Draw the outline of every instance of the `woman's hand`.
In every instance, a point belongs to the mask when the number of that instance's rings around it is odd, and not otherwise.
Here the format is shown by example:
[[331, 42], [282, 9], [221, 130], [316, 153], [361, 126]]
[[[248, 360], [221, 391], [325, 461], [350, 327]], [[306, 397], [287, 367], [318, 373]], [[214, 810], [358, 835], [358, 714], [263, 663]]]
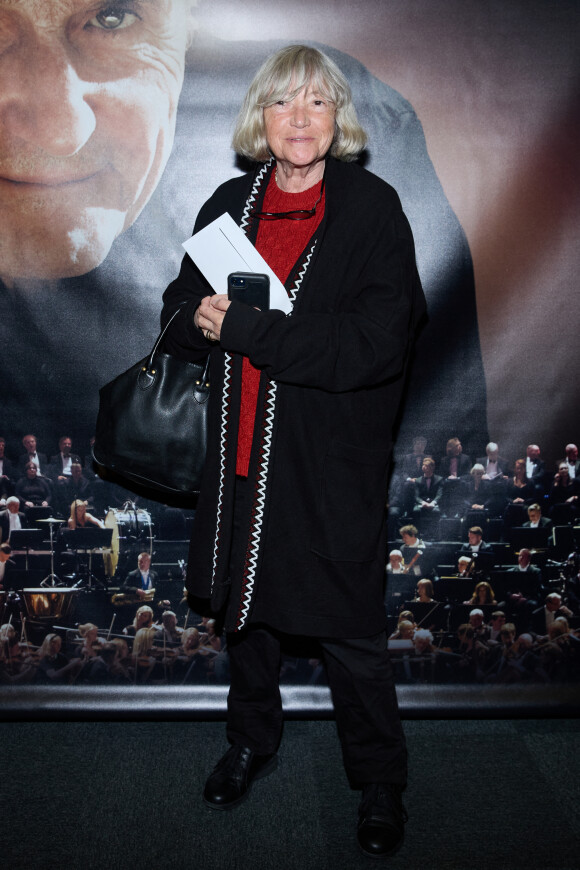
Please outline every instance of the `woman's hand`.
[[204, 297], [196, 311], [194, 317], [194, 323], [204, 334], [209, 341], [219, 341], [221, 333], [221, 328], [226, 311], [231, 303], [226, 294], [216, 294], [216, 295]]

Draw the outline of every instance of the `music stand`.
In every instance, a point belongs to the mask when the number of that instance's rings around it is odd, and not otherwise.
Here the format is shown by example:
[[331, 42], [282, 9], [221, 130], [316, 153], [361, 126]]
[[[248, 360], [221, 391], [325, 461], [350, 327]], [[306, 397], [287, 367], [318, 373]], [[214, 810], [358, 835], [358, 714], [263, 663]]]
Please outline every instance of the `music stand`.
[[549, 539], [551, 532], [551, 527], [537, 527], [533, 528], [527, 527], [512, 527], [510, 535], [511, 545], [514, 550], [518, 552], [522, 549], [537, 550], [543, 550], [547, 548]]
[[111, 549], [113, 529], [109, 528], [102, 529], [94, 526], [74, 529], [61, 529], [61, 535], [66, 548], [77, 554], [77, 564], [78, 572], [81, 578], [74, 586], [79, 586], [83, 578], [79, 565], [78, 557], [79, 553], [88, 554], [89, 560], [86, 569], [86, 578], [88, 587], [92, 589], [92, 582], [99, 582], [92, 572], [92, 553]]
[[55, 525], [61, 525], [64, 520], [53, 517], [49, 515], [49, 516], [38, 520], [37, 522], [49, 524], [50, 543], [51, 561], [51, 570], [49, 575], [42, 581], [40, 585], [44, 586], [48, 585], [52, 586], [56, 585], [54, 582], [60, 580], [54, 572], [54, 550], [53, 527]]
[[29, 567], [28, 562], [29, 550], [41, 550], [44, 537], [44, 532], [40, 529], [22, 529], [20, 530], [13, 530], [10, 536], [10, 545], [13, 551], [25, 550], [25, 565], [27, 571]]

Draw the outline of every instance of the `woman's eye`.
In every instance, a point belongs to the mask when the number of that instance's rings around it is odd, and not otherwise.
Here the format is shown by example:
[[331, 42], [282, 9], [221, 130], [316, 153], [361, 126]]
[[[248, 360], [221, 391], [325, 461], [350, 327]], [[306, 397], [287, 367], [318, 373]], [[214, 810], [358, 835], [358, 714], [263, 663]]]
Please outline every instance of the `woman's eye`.
[[117, 30], [124, 29], [134, 24], [138, 17], [135, 13], [125, 9], [117, 9], [113, 7], [109, 7], [102, 10], [87, 22], [87, 26], [105, 30]]

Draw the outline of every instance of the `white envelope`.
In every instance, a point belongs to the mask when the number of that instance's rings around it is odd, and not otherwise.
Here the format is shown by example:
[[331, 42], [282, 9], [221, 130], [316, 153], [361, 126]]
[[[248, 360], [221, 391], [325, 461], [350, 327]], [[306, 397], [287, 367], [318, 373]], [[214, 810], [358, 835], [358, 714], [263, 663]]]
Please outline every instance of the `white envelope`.
[[181, 244], [208, 281], [216, 293], [227, 293], [227, 275], [237, 271], [268, 274], [270, 280], [270, 308], [280, 310], [287, 314], [291, 311], [291, 303], [284, 286], [243, 232], [228, 213], [225, 213]]

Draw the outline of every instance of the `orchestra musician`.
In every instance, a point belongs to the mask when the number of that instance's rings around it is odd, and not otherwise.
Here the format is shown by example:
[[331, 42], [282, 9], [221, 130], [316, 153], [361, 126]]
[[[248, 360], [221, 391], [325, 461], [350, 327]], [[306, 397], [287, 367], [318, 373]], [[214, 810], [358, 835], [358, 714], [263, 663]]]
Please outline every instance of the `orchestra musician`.
[[95, 517], [87, 511], [88, 502], [76, 498], [70, 505], [70, 514], [67, 523], [69, 529], [85, 528], [90, 525], [94, 525], [98, 528], [102, 529], [106, 528], [104, 522]]
[[[137, 609], [133, 622], [123, 629], [123, 634], [135, 637], [139, 630], [145, 628], [154, 628], [154, 613], [152, 608], [147, 605], [143, 605]], [[155, 625], [155, 630], [158, 628]]]

